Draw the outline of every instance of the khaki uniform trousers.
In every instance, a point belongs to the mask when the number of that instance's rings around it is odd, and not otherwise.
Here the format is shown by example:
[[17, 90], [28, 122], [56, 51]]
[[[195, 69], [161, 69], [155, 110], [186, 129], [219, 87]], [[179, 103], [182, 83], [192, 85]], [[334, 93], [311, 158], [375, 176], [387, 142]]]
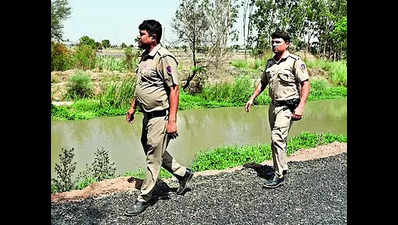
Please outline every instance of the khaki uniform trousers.
[[276, 106], [271, 103], [269, 109], [269, 122], [271, 130], [271, 146], [272, 152], [273, 162], [275, 173], [281, 176], [284, 170], [288, 170], [287, 159], [287, 138], [293, 121], [291, 120], [292, 112], [285, 106]]
[[144, 151], [146, 155], [146, 163], [147, 167], [146, 172], [146, 177], [143, 182], [141, 188], [141, 192], [137, 199], [140, 201], [148, 201], [151, 199], [153, 191], [160, 174], [161, 167], [164, 168], [175, 176], [185, 176], [186, 168], [177, 163], [177, 162], [166, 150], [170, 139], [166, 132], [167, 131], [168, 115], [159, 117], [149, 118], [148, 114], [144, 113], [143, 126], [142, 130], [141, 141]]

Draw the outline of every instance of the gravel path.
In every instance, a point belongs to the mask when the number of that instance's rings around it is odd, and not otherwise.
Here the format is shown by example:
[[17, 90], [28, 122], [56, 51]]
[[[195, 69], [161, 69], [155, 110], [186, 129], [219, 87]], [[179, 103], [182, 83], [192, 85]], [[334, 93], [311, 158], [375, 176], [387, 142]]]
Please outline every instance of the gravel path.
[[158, 199], [141, 214], [134, 217], [127, 217], [123, 215], [127, 207], [134, 203], [138, 193], [137, 189], [98, 198], [89, 198], [81, 201], [52, 203], [51, 208], [51, 224], [174, 224], [178, 225], [187, 224], [328, 224], [347, 224], [347, 153], [337, 155], [308, 161], [289, 162], [289, 173], [284, 185], [276, 189], [263, 189], [262, 185], [265, 178], [271, 169], [268, 165], [253, 164], [247, 165], [241, 170], [206, 176], [195, 176], [192, 180], [187, 191], [183, 197], [175, 194], [178, 184], [172, 180], [169, 184], [159, 182], [154, 194]]

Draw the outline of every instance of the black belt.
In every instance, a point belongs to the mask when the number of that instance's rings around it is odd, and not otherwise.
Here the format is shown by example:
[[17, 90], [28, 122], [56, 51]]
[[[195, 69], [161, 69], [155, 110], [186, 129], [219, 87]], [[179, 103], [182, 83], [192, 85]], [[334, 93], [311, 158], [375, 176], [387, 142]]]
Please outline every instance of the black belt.
[[300, 99], [290, 99], [288, 100], [284, 100], [272, 101], [272, 104], [276, 106], [288, 106], [294, 104], [298, 104], [300, 101]]
[[158, 117], [162, 117], [167, 115], [167, 110], [158, 110], [160, 111], [144, 112], [144, 114], [145, 116], [151, 118]]

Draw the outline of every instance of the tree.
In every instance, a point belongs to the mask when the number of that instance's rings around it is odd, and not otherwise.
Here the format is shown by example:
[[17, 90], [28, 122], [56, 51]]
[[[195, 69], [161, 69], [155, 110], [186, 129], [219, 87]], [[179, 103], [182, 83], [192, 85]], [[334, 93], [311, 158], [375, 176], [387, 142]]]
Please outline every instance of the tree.
[[55, 0], [51, 1], [51, 39], [53, 39], [57, 41], [63, 41], [63, 32], [62, 30], [64, 26], [63, 26], [62, 22], [67, 19], [70, 15], [71, 13], [71, 9], [68, 5], [68, 1], [66, 0]]
[[102, 40], [101, 45], [102, 43], [103, 48], [109, 48], [111, 45], [109, 40]]
[[95, 40], [86, 35], [82, 37], [79, 40], [79, 45], [85, 45], [90, 46], [92, 49], [96, 49], [97, 45]]
[[[194, 78], [197, 73], [205, 71], [208, 66], [213, 65], [217, 69], [228, 52], [227, 43], [230, 38], [237, 39], [237, 31], [233, 29], [233, 25], [236, 21], [239, 7], [238, 0], [186, 0], [180, 2], [179, 8], [177, 9], [175, 19], [174, 17], [172, 27], [176, 32], [181, 42], [187, 44], [192, 52], [192, 59], [193, 63], [192, 74], [188, 75], [187, 81], [183, 87], [185, 90], [189, 85], [190, 81]], [[199, 50], [205, 55], [205, 60], [198, 60], [197, 57]]]
[[255, 12], [248, 18], [253, 22], [253, 26], [249, 27], [250, 34], [248, 36], [248, 40], [250, 45], [256, 44], [256, 48], [262, 50], [270, 47], [270, 37], [271, 33], [277, 30], [287, 31], [291, 37], [293, 44], [297, 46], [304, 46], [308, 52], [314, 46], [317, 53], [321, 53], [325, 56], [334, 59], [339, 59], [345, 50], [346, 34], [346, 30], [344, 30], [344, 18], [347, 14], [347, 0], [282, 0], [278, 1], [270, 0], [253, 0], [250, 4], [255, 7]]
[[[202, 44], [205, 40], [205, 36], [206, 32], [209, 27], [208, 19], [206, 18], [205, 13], [206, 6], [205, 5], [206, 1], [202, 0], [181, 0], [175, 16], [172, 23], [172, 27], [176, 32], [179, 39], [184, 43], [188, 44], [192, 52], [193, 67], [196, 68], [198, 63], [196, 56], [197, 50]], [[187, 81], [183, 87], [184, 90], [188, 87], [190, 82], [194, 77], [197, 71], [193, 69], [192, 74], [188, 75]]]
[[227, 44], [229, 40], [238, 40], [238, 31], [233, 29], [233, 26], [238, 16], [238, 11], [239, 7], [238, 0], [212, 0], [207, 2], [206, 7], [208, 8], [205, 12], [209, 22], [209, 27], [206, 32], [207, 39], [206, 43], [209, 49], [206, 56], [207, 59], [206, 66], [213, 65], [217, 70], [220, 65], [224, 64], [229, 51]]
[[[242, 29], [243, 37], [244, 48], [245, 60], [246, 58], [246, 51], [248, 47], [248, 42], [247, 38], [249, 35], [249, 31], [251, 30], [249, 27], [251, 23], [250, 22], [250, 17], [251, 15], [253, 10], [254, 0], [242, 0], [241, 6], [243, 7], [243, 17], [242, 15], [243, 21], [243, 31]], [[247, 25], [247, 29], [246, 27]]]

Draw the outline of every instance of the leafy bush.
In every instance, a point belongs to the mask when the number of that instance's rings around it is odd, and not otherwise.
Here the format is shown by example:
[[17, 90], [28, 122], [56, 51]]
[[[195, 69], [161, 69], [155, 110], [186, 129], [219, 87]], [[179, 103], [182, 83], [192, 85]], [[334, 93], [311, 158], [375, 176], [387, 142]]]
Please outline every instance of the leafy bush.
[[88, 186], [92, 183], [97, 182], [115, 177], [116, 168], [115, 163], [110, 160], [109, 152], [102, 147], [97, 149], [94, 160], [91, 165], [86, 164], [86, 166], [84, 170], [80, 172], [77, 179], [78, 181], [76, 184], [75, 188], [80, 190]]
[[64, 44], [51, 42], [51, 71], [64, 71], [69, 69], [72, 67], [71, 62], [71, 54], [72, 54]]
[[110, 160], [109, 152], [107, 151], [102, 147], [101, 149], [97, 147], [97, 150], [95, 154], [94, 162], [92, 164], [92, 174], [94, 178], [98, 181], [101, 181], [105, 179], [114, 177], [116, 169], [115, 163]]
[[75, 68], [86, 70], [95, 68], [96, 58], [96, 50], [91, 47], [91, 46], [82, 44], [78, 46], [72, 57], [72, 60]]
[[51, 179], [52, 183], [52, 192], [63, 192], [68, 191], [72, 189], [74, 185], [74, 183], [72, 180], [72, 174], [74, 173], [76, 166], [77, 162], [72, 162], [74, 155], [74, 148], [69, 149], [62, 148], [60, 153], [59, 156], [60, 164], [57, 163], [55, 166], [55, 171], [57, 175], [57, 178], [53, 178]]
[[71, 77], [67, 85], [67, 90], [66, 97], [70, 99], [75, 99], [91, 97], [93, 94], [93, 89], [91, 81], [90, 76], [82, 71], [78, 71]]

